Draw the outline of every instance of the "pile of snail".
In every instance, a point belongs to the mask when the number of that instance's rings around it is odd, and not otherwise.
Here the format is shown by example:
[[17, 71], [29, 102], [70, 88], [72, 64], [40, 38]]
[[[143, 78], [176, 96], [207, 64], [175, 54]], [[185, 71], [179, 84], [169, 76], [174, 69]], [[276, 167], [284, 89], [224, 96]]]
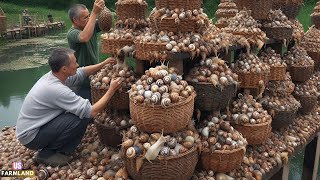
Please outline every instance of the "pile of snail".
[[193, 148], [195, 148], [200, 145], [200, 139], [199, 134], [195, 131], [189, 130], [185, 130], [178, 132], [173, 133], [169, 135], [164, 136], [160, 133], [155, 133], [149, 134], [139, 131], [136, 126], [132, 126], [124, 135], [123, 142], [121, 145], [122, 150], [125, 152], [125, 156], [130, 159], [135, 158], [144, 158], [150, 161], [154, 160], [161, 157], [177, 156], [178, 155], [186, 152]]
[[133, 125], [133, 122], [130, 118], [130, 114], [124, 112], [118, 113], [114, 113], [114, 114], [104, 111], [105, 112], [98, 113], [95, 118], [98, 122], [106, 127], [110, 127], [112, 128], [119, 127], [120, 129], [128, 126], [129, 125]]
[[142, 5], [147, 5], [146, 1], [142, 0], [117, 0], [116, 4], [127, 3], [138, 3]]
[[284, 97], [288, 96], [293, 93], [293, 92], [295, 88], [295, 84], [292, 82], [290, 74], [287, 72], [284, 80], [282, 81], [269, 81], [266, 90], [266, 94], [273, 96], [280, 97]]
[[234, 179], [226, 174], [222, 173], [215, 173], [214, 171], [210, 170], [211, 171], [207, 171], [195, 172], [195, 173], [191, 179], [192, 180], [208, 180], [225, 179]]
[[311, 78], [307, 81], [307, 84], [309, 84], [316, 87], [318, 92], [320, 92], [320, 71], [316, 71], [318, 72], [315, 72]]
[[288, 19], [283, 13], [280, 9], [276, 10], [270, 10], [267, 16], [267, 22], [263, 24], [265, 28], [266, 27], [281, 27], [292, 28], [291, 23]]
[[214, 58], [209, 58], [205, 60], [201, 60], [199, 65], [197, 65], [193, 68], [191, 69], [189, 73], [185, 79], [188, 81], [195, 82], [207, 82], [211, 83], [215, 86], [223, 87], [227, 85], [233, 84], [237, 84], [238, 82], [238, 78], [237, 74], [233, 73], [229, 67], [225, 64], [224, 60], [221, 59], [217, 57], [212, 57]]
[[317, 91], [317, 87], [312, 84], [308, 83], [298, 83], [300, 84], [296, 84], [294, 92], [294, 95], [303, 96], [314, 96], [318, 97], [319, 96], [319, 92]]
[[126, 18], [128, 19], [122, 20], [120, 19], [115, 22], [115, 27], [118, 29], [128, 29], [139, 30], [149, 26], [150, 22], [150, 21], [148, 18], [146, 19]]
[[129, 94], [130, 99], [135, 103], [142, 104], [142, 103], [152, 105], [160, 105], [165, 108], [172, 104], [179, 103], [177, 102], [183, 101], [194, 93], [194, 89], [193, 86], [188, 85], [187, 81], [183, 80], [181, 75], [177, 75], [177, 71], [174, 67], [170, 68], [164, 65], [153, 68], [149, 68], [151, 69], [145, 71], [145, 74], [141, 76], [141, 78], [132, 85]]
[[104, 39], [113, 39], [117, 40], [121, 39], [134, 40], [136, 36], [137, 36], [143, 33], [146, 30], [142, 30], [126, 29], [115, 29], [110, 32], [111, 33], [107, 33], [101, 34], [102, 41]]
[[307, 50], [307, 51], [314, 52], [319, 52], [320, 42], [320, 30], [314, 26], [311, 26], [306, 33], [305, 33], [303, 38], [301, 42], [301, 46]]
[[220, 118], [215, 116], [209, 115], [201, 124], [201, 128], [198, 129], [199, 133], [201, 133], [201, 135], [202, 149], [207, 152], [206, 150], [213, 152], [217, 150], [230, 150], [242, 148], [246, 149], [247, 142], [237, 130], [232, 127], [228, 121], [225, 121], [226, 116]]
[[295, 46], [291, 48], [290, 51], [289, 51], [285, 53], [283, 58], [288, 66], [305, 66], [314, 65], [314, 61], [311, 58], [307, 53], [305, 49], [299, 46]]
[[253, 33], [254, 34], [263, 33], [261, 29], [260, 30], [261, 25], [250, 15], [250, 11], [241, 10], [240, 12], [236, 14], [236, 16], [229, 19], [229, 23], [228, 27], [224, 28], [225, 31], [230, 32], [237, 32], [247, 34]]
[[125, 65], [125, 64], [122, 66], [119, 64], [114, 65], [110, 64], [106, 64], [101, 70], [94, 75], [90, 76], [91, 81], [90, 83], [91, 87], [98, 89], [108, 89], [110, 85], [111, 80], [120, 77], [123, 81], [122, 80], [122, 85], [119, 91], [127, 91], [136, 80], [135, 75], [132, 68]]
[[111, 178], [114, 179], [123, 178], [127, 179], [129, 177], [123, 167], [124, 165], [122, 156], [117, 150], [103, 146], [100, 142], [94, 124], [88, 126], [85, 136], [73, 155], [73, 159], [68, 165], [60, 167], [53, 167], [35, 163], [32, 158], [36, 155], [36, 152], [28, 149], [19, 143], [15, 136], [15, 128], [4, 128], [0, 136], [1, 144], [2, 148], [0, 150], [1, 157], [0, 164], [0, 170], [12, 170], [12, 162], [23, 162], [23, 170], [35, 170], [36, 176], [29, 179], [46, 179], [50, 180], [63, 179], [90, 179], [103, 180]]
[[238, 94], [238, 99], [235, 100], [232, 104], [230, 109], [232, 114], [232, 116], [230, 120], [231, 123], [242, 125], [247, 124], [260, 124], [271, 121], [271, 117], [266, 110], [264, 110], [261, 104], [254, 99], [252, 95], [246, 95]]
[[259, 58], [261, 60], [266, 63], [270, 66], [272, 67], [276, 66], [277, 67], [282, 66], [280, 67], [285, 67], [287, 66], [285, 62], [282, 60], [281, 55], [276, 53], [275, 50], [274, 50], [270, 47], [268, 47], [268, 48], [261, 52]]
[[291, 25], [293, 30], [293, 35], [292, 33], [293, 39], [294, 40], [298, 43], [300, 43], [302, 39], [303, 38], [305, 33], [304, 34], [304, 29], [303, 25], [298, 21], [300, 20], [295, 19], [291, 19], [293, 20], [289, 20], [291, 21]]
[[238, 12], [238, 9], [235, 2], [231, 1], [227, 2], [221, 2], [218, 6], [218, 8], [216, 12], [216, 17], [231, 17], [235, 16]]
[[275, 109], [281, 111], [294, 111], [298, 109], [301, 105], [292, 95], [289, 95], [285, 97], [269, 96], [265, 96], [261, 99], [259, 101], [262, 105], [268, 109]]
[[269, 73], [270, 71], [270, 66], [266, 63], [262, 62], [258, 57], [257, 55], [253, 54], [242, 53], [239, 55], [239, 59], [237, 60], [236, 67], [237, 71], [247, 73], [251, 72], [258, 73]]

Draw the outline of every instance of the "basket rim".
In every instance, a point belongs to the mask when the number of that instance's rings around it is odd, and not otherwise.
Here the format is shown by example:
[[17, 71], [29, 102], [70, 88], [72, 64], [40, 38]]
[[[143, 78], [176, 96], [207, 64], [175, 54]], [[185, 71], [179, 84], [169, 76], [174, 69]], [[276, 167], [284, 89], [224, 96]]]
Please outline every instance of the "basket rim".
[[[99, 122], [95, 117], [94, 119], [94, 123], [103, 127], [106, 129], [111, 130], [115, 129], [115, 127], [108, 127]], [[131, 126], [129, 124], [125, 126], [119, 126], [119, 130], [122, 130], [127, 128]]]
[[234, 126], [238, 126], [253, 127], [257, 127], [264, 126], [268, 124], [271, 124], [272, 120], [272, 117], [269, 115], [271, 117], [270, 120], [263, 123], [257, 124], [242, 124], [244, 125], [237, 124], [233, 124]]
[[189, 97], [184, 100], [174, 104], [170, 104], [169, 106], [164, 107], [160, 105], [147, 105], [143, 103], [142, 104], [134, 103], [133, 99], [131, 97], [130, 100], [130, 105], [131, 103], [134, 104], [136, 106], [142, 107], [157, 108], [161, 108], [166, 109], [181, 105], [183, 105], [189, 103], [192, 99], [196, 97], [196, 93], [194, 91]]
[[144, 6], [148, 6], [148, 3], [145, 1], [142, 2], [146, 2], [142, 4], [137, 1], [117, 1], [115, 4], [116, 6], [121, 5], [137, 5]]
[[240, 148], [229, 150], [216, 150], [213, 152], [212, 153], [209, 149], [203, 150], [201, 151], [205, 153], [216, 154], [229, 154], [239, 151], [243, 150], [241, 151], [246, 151], [244, 149], [246, 148], [244, 147], [240, 147]]
[[289, 66], [290, 67], [313, 67], [314, 65], [315, 64], [311, 65], [298, 65], [294, 64]]

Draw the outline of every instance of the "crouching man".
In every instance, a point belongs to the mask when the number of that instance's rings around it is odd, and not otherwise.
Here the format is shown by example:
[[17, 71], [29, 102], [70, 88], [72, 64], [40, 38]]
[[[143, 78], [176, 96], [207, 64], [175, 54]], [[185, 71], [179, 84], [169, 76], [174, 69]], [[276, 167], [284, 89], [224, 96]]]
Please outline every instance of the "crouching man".
[[23, 103], [16, 125], [16, 137], [24, 146], [32, 150], [40, 150], [35, 158], [36, 162], [52, 166], [62, 166], [67, 164], [71, 159], [71, 154], [81, 142], [87, 127], [91, 119], [99, 112], [103, 111], [112, 96], [121, 86], [121, 82], [120, 78], [111, 81], [110, 88], [106, 93], [99, 101], [92, 105], [88, 99], [84, 99], [73, 92], [69, 87], [81, 84], [86, 77], [95, 73], [108, 63], [116, 63], [115, 59], [109, 58], [101, 63], [89, 66], [78, 68], [78, 64], [73, 50], [65, 48], [58, 48], [53, 51], [48, 61], [51, 71], [46, 74], [39, 79], [28, 93]]

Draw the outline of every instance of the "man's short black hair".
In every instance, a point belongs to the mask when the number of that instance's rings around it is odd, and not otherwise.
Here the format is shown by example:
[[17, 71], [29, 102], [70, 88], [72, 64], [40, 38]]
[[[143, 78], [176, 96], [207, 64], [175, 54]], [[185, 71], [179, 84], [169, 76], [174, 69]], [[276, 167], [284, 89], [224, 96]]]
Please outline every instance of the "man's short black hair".
[[70, 55], [74, 54], [75, 51], [71, 49], [67, 48], [56, 48], [58, 49], [54, 49], [49, 58], [48, 62], [51, 68], [52, 72], [57, 72], [64, 66], [68, 66], [70, 63]]

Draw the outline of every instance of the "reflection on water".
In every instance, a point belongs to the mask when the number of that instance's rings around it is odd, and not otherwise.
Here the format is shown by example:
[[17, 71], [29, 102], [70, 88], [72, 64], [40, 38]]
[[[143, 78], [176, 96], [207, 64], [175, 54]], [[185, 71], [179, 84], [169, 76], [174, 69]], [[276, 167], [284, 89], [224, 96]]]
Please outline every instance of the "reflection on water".
[[36, 81], [44, 74], [49, 71], [49, 66], [41, 66], [41, 67], [16, 71], [8, 71], [0, 72], [0, 82], [1, 86], [0, 91], [0, 128], [7, 125], [11, 126], [15, 125], [16, 120], [21, 107], [23, 101], [26, 95]]

